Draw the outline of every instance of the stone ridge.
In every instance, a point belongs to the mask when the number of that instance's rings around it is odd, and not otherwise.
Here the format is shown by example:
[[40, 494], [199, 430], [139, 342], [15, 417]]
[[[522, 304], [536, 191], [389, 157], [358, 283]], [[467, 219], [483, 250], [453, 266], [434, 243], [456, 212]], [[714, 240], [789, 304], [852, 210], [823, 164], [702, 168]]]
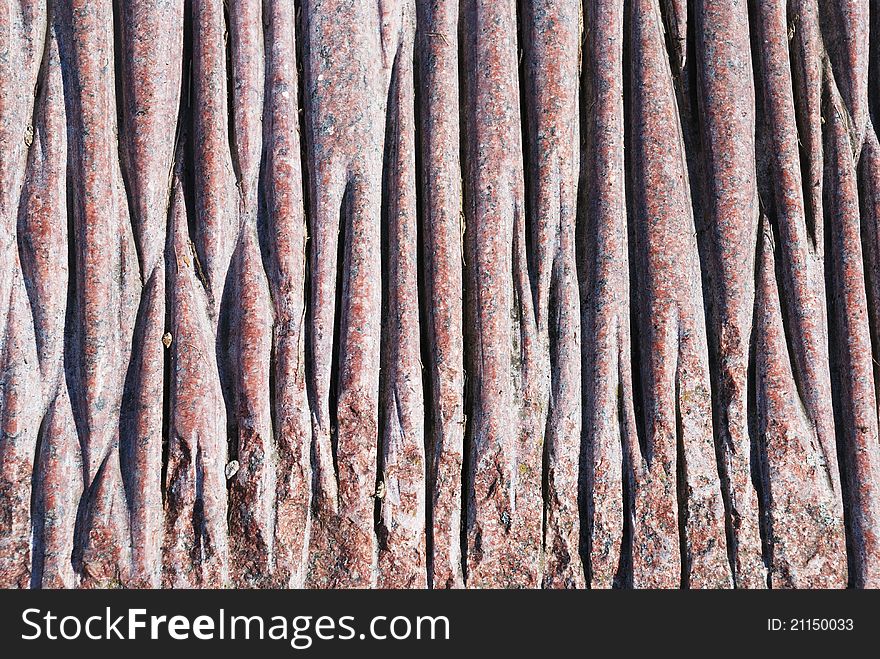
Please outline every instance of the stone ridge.
[[0, 7], [0, 588], [280, 588], [880, 588], [880, 140], [880, 4], [810, 0], [263, 0], [11, 0]]

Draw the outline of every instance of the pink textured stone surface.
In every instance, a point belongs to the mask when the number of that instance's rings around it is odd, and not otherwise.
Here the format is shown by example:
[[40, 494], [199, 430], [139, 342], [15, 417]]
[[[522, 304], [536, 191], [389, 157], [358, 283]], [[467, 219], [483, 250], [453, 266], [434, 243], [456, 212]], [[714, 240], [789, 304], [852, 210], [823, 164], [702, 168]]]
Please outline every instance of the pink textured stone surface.
[[869, 0], [582, 0], [0, 0], [0, 587], [717, 588], [880, 587], [880, 141], [880, 7]]

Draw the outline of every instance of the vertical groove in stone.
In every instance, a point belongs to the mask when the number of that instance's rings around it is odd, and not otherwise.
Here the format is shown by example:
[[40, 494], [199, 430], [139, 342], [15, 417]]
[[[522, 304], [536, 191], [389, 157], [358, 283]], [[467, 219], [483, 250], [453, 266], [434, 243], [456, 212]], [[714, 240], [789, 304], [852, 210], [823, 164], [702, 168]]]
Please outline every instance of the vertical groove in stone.
[[[783, 331], [780, 344], [758, 333], [759, 364], [763, 350], [765, 362], [758, 366], [758, 401], [762, 441], [767, 450], [770, 524], [773, 548], [770, 578], [772, 586], [845, 586], [846, 576], [842, 503], [832, 407], [825, 308], [823, 220], [812, 204], [807, 212], [803, 190], [791, 73], [789, 69], [788, 30], [782, 1], [758, 3], [756, 32], [764, 113], [760, 125], [765, 132], [763, 155], [776, 184], [763, 203], [768, 210], [774, 239], [765, 239], [762, 251], [778, 249], [772, 260], [766, 253], [761, 277], [778, 277], [780, 281], [765, 285], [766, 304], [778, 306], [757, 311], [765, 316], [763, 333], [776, 332], [778, 323]], [[787, 418], [778, 414], [782, 405], [794, 407]], [[794, 493], [807, 487], [815, 490], [802, 499]], [[812, 538], [810, 546], [801, 546], [806, 532]], [[785, 389], [790, 401], [777, 400]], [[808, 172], [820, 161], [809, 159]], [[793, 455], [801, 454], [802, 471]]]
[[579, 83], [581, 21], [580, 8], [576, 3], [562, 4], [537, 0], [523, 2], [525, 85], [519, 92], [524, 96], [527, 113], [525, 117], [526, 162], [532, 178], [527, 201], [528, 261], [532, 280], [528, 294], [532, 296], [535, 316], [535, 384], [535, 428], [527, 435], [537, 439], [543, 458], [543, 484], [544, 512], [542, 584], [546, 587], [583, 587], [584, 577], [578, 547], [580, 533], [577, 500], [578, 464], [581, 425], [580, 412], [580, 314], [575, 257], [575, 224], [579, 155]]
[[841, 111], [845, 113], [845, 122], [851, 148], [857, 157], [864, 141], [868, 114], [868, 79], [869, 57], [870, 0], [844, 0], [835, 3], [819, 2], [819, 13], [822, 29], [822, 39], [830, 67], [830, 74], [836, 82], [841, 100]]
[[262, 127], [265, 71], [262, 5], [256, 2], [232, 1], [229, 6], [232, 88], [231, 93], [233, 161], [237, 180], [237, 236], [230, 274], [231, 291], [230, 337], [236, 452], [239, 469], [230, 479], [230, 544], [233, 582], [240, 587], [270, 585], [275, 568], [275, 525], [276, 457], [271, 412], [270, 372], [271, 366], [273, 313], [269, 284], [263, 265], [258, 232], [258, 193], [263, 131]]
[[73, 403], [82, 448], [85, 489], [78, 511], [74, 564], [87, 586], [106, 586], [128, 582], [131, 570], [129, 515], [120, 462], [120, 415], [125, 375], [130, 357], [140, 281], [137, 256], [116, 147], [117, 119], [113, 62], [115, 54], [112, 3], [108, 0], [101, 2], [73, 2], [63, 8], [63, 62], [68, 62], [65, 81], [71, 142], [68, 161], [73, 205], [76, 280], [74, 302], [75, 348], [70, 355], [75, 385]]
[[669, 56], [672, 69], [676, 71], [680, 71], [685, 68], [687, 51], [688, 17], [688, 0], [661, 0], [661, 8], [665, 21], [665, 29], [669, 46]]
[[[192, 128], [182, 132], [169, 217], [168, 263], [171, 346], [167, 461], [165, 477], [165, 548], [163, 552], [164, 586], [224, 586], [229, 579], [229, 538], [227, 526], [227, 490], [225, 473], [227, 461], [228, 406], [224, 384], [227, 358], [221, 308], [231, 257], [236, 226], [234, 184], [228, 132], [223, 4], [212, 0], [192, 1], [192, 65], [187, 107], [192, 107]], [[192, 153], [192, 172], [185, 171], [182, 153]], [[188, 150], [184, 149], [185, 140], [192, 140]], [[189, 208], [185, 197], [193, 199]]]
[[[235, 181], [232, 166], [227, 114], [228, 110], [225, 41], [228, 37], [225, 32], [222, 1], [218, 0], [192, 0], [193, 55], [191, 84], [192, 130], [192, 168], [195, 208], [193, 243], [200, 262], [203, 282], [209, 299], [215, 334], [220, 332], [219, 317], [237, 229], [235, 198]], [[213, 350], [213, 345], [205, 348]]]
[[746, 0], [727, 1], [701, 0], [695, 3], [695, 27], [697, 88], [706, 195], [705, 214], [711, 248], [708, 267], [711, 284], [709, 346], [717, 371], [716, 427], [719, 463], [724, 484], [735, 586], [742, 588], [766, 587], [766, 576], [762, 560], [757, 491], [753, 484], [752, 443], [748, 415], [748, 370], [754, 306], [754, 273], [759, 214], [755, 164], [755, 97], [750, 50]]
[[[792, 95], [794, 101], [793, 114], [780, 116], [775, 120], [789, 121], [796, 126], [801, 166], [802, 203], [808, 238], [817, 254], [822, 255], [824, 251], [823, 230], [823, 176], [822, 119], [821, 108], [823, 59], [817, 0], [799, 0], [791, 8], [786, 21], [788, 42], [788, 68], [781, 58], [778, 63], [780, 73], [790, 67]], [[774, 57], [783, 57], [782, 51], [777, 51]], [[784, 84], [781, 79], [777, 84]]]
[[[680, 584], [696, 588], [730, 586], [731, 576], [727, 558], [722, 498], [714, 450], [706, 337], [699, 267], [683, 140], [669, 65], [663, 43], [660, 13], [655, 0], [638, 0], [632, 8], [632, 129], [633, 166], [630, 179], [634, 187], [635, 213], [631, 219], [638, 257], [636, 289], [639, 327], [643, 350], [642, 381], [647, 451], [635, 464], [634, 581], [635, 587], [672, 587]], [[676, 487], [680, 504], [676, 509]]]
[[816, 431], [803, 404], [797, 397], [792, 362], [789, 356], [779, 290], [775, 270], [774, 237], [765, 218], [762, 227], [756, 306], [758, 430], [761, 449], [770, 541], [770, 580], [774, 588], [844, 587], [845, 556], [840, 501], [834, 498], [828, 484], [829, 476]]
[[386, 270], [382, 334], [382, 372], [380, 380], [380, 464], [375, 495], [379, 509], [378, 538], [378, 588], [425, 587], [427, 583], [425, 532], [425, 480], [424, 409], [420, 352], [417, 222], [416, 205], [414, 85], [412, 58], [415, 27], [415, 4], [409, 0], [401, 2], [400, 41], [394, 58], [387, 112], [385, 155], [385, 198], [383, 212]]
[[823, 111], [825, 147], [829, 160], [825, 171], [830, 251], [826, 278], [835, 289], [829, 292], [829, 309], [833, 309], [837, 334], [831, 333], [831, 358], [836, 367], [832, 372], [838, 427], [838, 451], [841, 461], [850, 563], [849, 583], [859, 587], [880, 587], [880, 445], [875, 367], [873, 362], [867, 286], [871, 280], [865, 273], [861, 239], [861, 222], [871, 223], [870, 216], [860, 219], [859, 198], [864, 195], [870, 204], [872, 185], [866, 184], [860, 196], [857, 168], [869, 137], [869, 51], [870, 13], [868, 0], [854, 0], [821, 6], [822, 34], [828, 58], [823, 71]]
[[838, 428], [838, 451], [841, 458], [849, 545], [852, 561], [849, 579], [858, 587], [880, 587], [880, 545], [880, 490], [880, 438], [878, 434], [877, 404], [862, 250], [856, 168], [850, 138], [848, 115], [841, 96], [832, 79], [830, 67], [826, 67], [823, 112], [825, 119], [826, 187], [829, 241], [828, 268], [832, 378]]
[[28, 289], [42, 383], [40, 401], [43, 412], [35, 464], [32, 518], [33, 529], [31, 586], [73, 588], [79, 583], [70, 559], [73, 552], [76, 514], [83, 487], [81, 456], [65, 371], [65, 339], [69, 277], [69, 242], [67, 216], [66, 166], [67, 150], [66, 119], [57, 35], [57, 11], [49, 7], [47, 39], [36, 99], [33, 142], [28, 154], [27, 171], [19, 213], [20, 250], [22, 270]]
[[121, 3], [121, 36], [120, 51], [123, 97], [116, 100], [122, 104], [123, 123], [120, 140], [134, 233], [139, 258], [142, 289], [134, 338], [132, 359], [128, 368], [123, 405], [123, 459], [126, 466], [131, 515], [133, 583], [153, 587], [160, 586], [162, 517], [161, 486], [163, 407], [156, 403], [163, 398], [165, 310], [165, 270], [164, 253], [171, 180], [182, 73], [183, 2], [161, 3], [151, 1]]
[[226, 417], [214, 346], [215, 332], [208, 287], [202, 265], [188, 229], [188, 212], [185, 201], [182, 158], [177, 160], [169, 215], [168, 276], [171, 344], [167, 462], [164, 487], [165, 531], [163, 546], [163, 587], [223, 587], [228, 578], [227, 492], [224, 472], [226, 465]]
[[880, 586], [880, 418], [880, 144], [877, 139], [879, 13], [871, 0], [654, 0], [573, 2], [490, 0], [0, 0], [0, 586], [27, 587], [764, 587]]
[[581, 167], [587, 174], [584, 181], [586, 204], [583, 233], [579, 243], [583, 370], [583, 478], [586, 488], [581, 524], [585, 523], [591, 587], [608, 589], [614, 585], [622, 559], [624, 519], [627, 514], [623, 493], [624, 455], [639, 447], [635, 431], [630, 362], [630, 295], [624, 160], [624, 108], [623, 99], [624, 9], [621, 3], [604, 1], [586, 5], [584, 67], [587, 73], [585, 144]]
[[[864, 261], [867, 313], [871, 342], [871, 348], [868, 354], [872, 362], [875, 397], [880, 398], [880, 329], [880, 145], [870, 118], [866, 130], [866, 137], [859, 164], [859, 198], [861, 210], [861, 238]], [[862, 531], [864, 546], [864, 585], [875, 585], [880, 564], [879, 528], [875, 526]], [[872, 489], [876, 488], [876, 483], [867, 482], [858, 486]], [[880, 412], [880, 400], [878, 400], [877, 412]]]
[[428, 492], [432, 523], [431, 533], [433, 553], [430, 558], [433, 588], [461, 587], [463, 583], [460, 538], [464, 418], [464, 375], [462, 321], [462, 280], [464, 219], [463, 215], [459, 133], [458, 0], [417, 0], [417, 55], [419, 66], [418, 80], [421, 103], [419, 108], [422, 170], [420, 186], [424, 211], [422, 251], [428, 298], [419, 302], [427, 308], [428, 335], [430, 363], [422, 365], [430, 370], [431, 396], [426, 402], [430, 409], [430, 437], [427, 448]]
[[265, 6], [266, 99], [263, 126], [265, 218], [261, 222], [262, 239], [268, 246], [268, 272], [274, 312], [273, 344], [274, 404], [273, 426], [277, 465], [274, 523], [275, 584], [302, 587], [310, 533], [311, 477], [311, 430], [305, 384], [306, 282], [306, 250], [307, 236], [300, 152], [298, 81], [296, 54], [295, 15], [292, 3], [274, 0]]
[[226, 527], [226, 486], [224, 474], [226, 463], [226, 418], [214, 350], [214, 326], [210, 316], [210, 302], [199, 257], [189, 234], [182, 176], [182, 164], [178, 162], [174, 178], [169, 216], [168, 275], [171, 345], [167, 462], [165, 481], [165, 532], [163, 548], [163, 586], [168, 587], [219, 587], [226, 584], [228, 572], [228, 539]]
[[467, 283], [466, 305], [471, 309], [474, 342], [468, 372], [474, 380], [474, 399], [468, 415], [472, 419], [467, 510], [467, 584], [473, 587], [535, 587], [539, 582], [538, 572], [542, 512], [540, 506], [542, 452], [535, 431], [535, 337], [533, 299], [526, 260], [525, 217], [517, 71], [516, 12], [514, 1], [495, 2], [468, 0], [463, 14], [465, 83], [463, 98], [465, 123], [465, 195]]
[[27, 587], [31, 580], [32, 549], [30, 538], [31, 520], [32, 477], [42, 410], [40, 391], [41, 378], [32, 321], [32, 312], [19, 245], [27, 236], [18, 236], [18, 220], [21, 207], [26, 165], [34, 137], [34, 94], [43, 55], [46, 30], [46, 8], [39, 1], [6, 2], [0, 10], [4, 33], [3, 56], [0, 60], [0, 207], [0, 308], [0, 372], [2, 379], [0, 390], [0, 587]]
[[[382, 279], [380, 257], [381, 189], [385, 115], [392, 67], [399, 44], [403, 4], [394, 0], [344, 2], [340, 0], [318, 0], [308, 3], [305, 19], [305, 102], [312, 231], [312, 315], [310, 332], [312, 367], [310, 379], [316, 474], [316, 489], [307, 585], [367, 587], [376, 583], [377, 544], [374, 529], [374, 495], [376, 486], [376, 460]], [[340, 308], [334, 302], [341, 287]]]

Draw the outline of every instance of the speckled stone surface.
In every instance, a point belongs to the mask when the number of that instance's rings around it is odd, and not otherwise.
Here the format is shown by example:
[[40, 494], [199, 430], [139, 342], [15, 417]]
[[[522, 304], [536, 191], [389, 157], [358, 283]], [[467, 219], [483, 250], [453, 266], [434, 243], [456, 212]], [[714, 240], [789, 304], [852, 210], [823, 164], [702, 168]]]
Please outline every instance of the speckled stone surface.
[[633, 526], [633, 584], [637, 587], [726, 587], [732, 583], [725, 547], [724, 512], [715, 459], [704, 310], [700, 286], [700, 270], [683, 141], [658, 7], [650, 0], [639, 0], [633, 4], [631, 20], [631, 154], [632, 216], [633, 295], [638, 327], [637, 345], [642, 399], [638, 446], [630, 447], [635, 512]]
[[624, 490], [629, 464], [624, 459], [638, 442], [635, 427], [632, 367], [630, 356], [630, 296], [626, 190], [624, 162], [625, 125], [623, 96], [624, 12], [621, 4], [611, 1], [587, 6], [584, 18], [586, 37], [583, 76], [586, 100], [595, 110], [583, 119], [580, 186], [583, 206], [578, 242], [578, 252], [582, 321], [583, 424], [580, 493], [582, 527], [591, 587], [604, 588], [625, 584], [629, 548], [625, 544], [625, 521], [632, 509], [628, 489]]
[[527, 109], [525, 122], [526, 158], [533, 164], [527, 201], [527, 229], [531, 237], [526, 257], [533, 298], [533, 328], [537, 367], [538, 428], [529, 434], [540, 436], [542, 427], [546, 428], [542, 455], [544, 512], [541, 577], [543, 586], [573, 588], [584, 586], [584, 573], [579, 552], [580, 525], [577, 496], [581, 428], [581, 406], [580, 303], [577, 284], [576, 243], [576, 223], [579, 164], [578, 78], [582, 15], [577, 3], [558, 3], [551, 0], [536, 0], [524, 3], [521, 19], [525, 23], [524, 52], [525, 83], [521, 89]]
[[747, 3], [743, 0], [733, 2], [708, 0], [694, 4], [697, 87], [705, 216], [703, 222], [710, 246], [703, 260], [704, 277], [710, 284], [706, 297], [710, 362], [716, 365], [712, 373], [715, 391], [713, 420], [716, 430], [716, 449], [727, 517], [727, 541], [735, 585], [741, 588], [766, 587], [766, 569], [763, 564], [760, 531], [759, 492], [753, 483], [754, 461], [749, 415], [749, 371], [755, 292], [755, 248], [759, 223], [759, 205], [754, 157], [755, 95], [749, 40]]
[[541, 414], [539, 396], [540, 379], [533, 298], [526, 255], [525, 196], [518, 68], [516, 3], [512, 1], [469, 0], [463, 4], [462, 63], [465, 71], [463, 104], [465, 245], [465, 366], [468, 376], [466, 440], [471, 447], [466, 457], [466, 572], [469, 585], [480, 587], [538, 587], [542, 512], [540, 464], [544, 439], [538, 431]]
[[417, 0], [417, 41], [418, 87], [421, 95], [419, 131], [422, 211], [420, 237], [424, 292], [421, 297], [429, 362], [421, 365], [428, 375], [425, 397], [430, 421], [426, 438], [426, 458], [427, 514], [426, 539], [431, 548], [428, 563], [430, 585], [435, 588], [459, 588], [463, 586], [463, 567], [461, 542], [464, 432], [467, 419], [464, 409], [463, 282], [465, 220], [463, 210], [460, 152], [460, 103], [458, 33], [459, 2], [453, 0]]
[[263, 0], [7, 0], [0, 2], [0, 587], [329, 588], [880, 588], [880, 141], [880, 8], [868, 0], [632, 0]]
[[[825, 587], [846, 585], [846, 561], [842, 499], [830, 381], [824, 266], [824, 219], [820, 209], [802, 192], [820, 186], [821, 156], [808, 156], [806, 171], [802, 171], [796, 111], [812, 107], [814, 75], [811, 58], [795, 85], [789, 65], [789, 34], [784, 2], [762, 2], [757, 17], [756, 34], [763, 119], [758, 125], [758, 162], [768, 176], [758, 190], [769, 216], [765, 224], [760, 271], [765, 289], [757, 298], [756, 307], [763, 316], [757, 323], [757, 367], [758, 431], [763, 442], [765, 490], [768, 500], [766, 535], [770, 538], [770, 582], [775, 586]], [[805, 25], [809, 23], [809, 10], [803, 13]]]

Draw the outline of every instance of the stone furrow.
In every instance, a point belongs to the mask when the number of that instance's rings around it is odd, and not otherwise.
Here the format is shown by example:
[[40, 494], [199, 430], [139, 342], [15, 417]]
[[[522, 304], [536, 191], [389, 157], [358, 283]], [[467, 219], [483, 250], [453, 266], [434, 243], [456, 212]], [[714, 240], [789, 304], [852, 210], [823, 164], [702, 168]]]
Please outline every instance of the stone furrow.
[[640, 372], [643, 401], [644, 446], [632, 466], [635, 476], [635, 502], [633, 533], [633, 579], [635, 587], [727, 587], [732, 582], [726, 549], [724, 510], [714, 448], [706, 335], [699, 265], [683, 141], [670, 69], [663, 43], [659, 8], [654, 0], [638, 0], [633, 6], [631, 21], [631, 95], [633, 215], [630, 219], [637, 261], [635, 280], [637, 319], [643, 356]]
[[418, 0], [416, 52], [418, 67], [417, 89], [419, 97], [420, 187], [423, 211], [421, 221], [421, 258], [424, 264], [424, 286], [427, 298], [421, 301], [427, 326], [428, 362], [430, 385], [425, 401], [430, 413], [426, 461], [431, 523], [429, 528], [431, 552], [429, 558], [430, 583], [435, 589], [463, 586], [461, 539], [463, 440], [465, 424], [464, 399], [465, 383], [463, 333], [463, 241], [465, 228], [462, 201], [462, 175], [460, 158], [458, 2], [451, 0]]
[[586, 512], [584, 533], [589, 557], [588, 571], [592, 588], [610, 588], [626, 578], [621, 569], [630, 558], [624, 539], [626, 518], [633, 513], [625, 496], [625, 474], [632, 451], [638, 447], [635, 425], [630, 334], [630, 294], [626, 186], [624, 163], [624, 8], [619, 2], [603, 1], [586, 6], [585, 17], [586, 46], [584, 55], [585, 87], [584, 145], [581, 156], [581, 176], [585, 208], [579, 246], [582, 335], [583, 412], [581, 510]]
[[828, 472], [817, 431], [798, 395], [787, 338], [781, 298], [776, 272], [778, 247], [768, 221], [765, 216], [762, 220], [755, 319], [756, 329], [756, 364], [757, 430], [760, 444], [761, 474], [764, 489], [770, 582], [773, 588], [837, 588], [846, 586], [846, 570], [841, 502], [828, 486]]
[[[813, 479], [813, 469], [822, 471], [824, 479], [804, 480], [819, 490], [810, 498], [823, 503], [811, 521], [814, 532], [828, 536], [815, 544], [818, 555], [808, 564], [809, 547], [798, 548], [806, 503], [800, 504], [792, 492], [780, 498], [770, 491], [772, 527], [784, 539], [784, 531], [797, 534], [785, 540], [773, 541], [770, 581], [772, 585], [846, 585], [846, 569], [842, 504], [830, 383], [824, 273], [824, 247], [822, 217], [815, 214], [816, 206], [805, 204], [792, 78], [789, 62], [788, 32], [784, 3], [775, 0], [759, 4], [755, 29], [758, 46], [758, 68], [764, 113], [759, 122], [762, 146], [759, 158], [766, 161], [775, 185], [761, 201], [768, 210], [778, 254], [774, 254], [773, 269], [776, 275], [784, 343], [764, 350], [769, 355], [763, 376], [758, 368], [758, 377], [774, 381], [774, 391], [788, 387], [794, 406], [801, 411], [788, 422], [764, 420], [773, 426], [773, 441], [763, 440], [788, 455], [808, 450], [804, 443], [815, 428], [815, 435], [810, 440], [808, 455], [819, 462], [803, 473], [799, 470], [779, 476], [778, 487], [794, 486], [799, 477]], [[756, 393], [760, 407], [774, 412], [778, 402], [765, 398], [760, 381]], [[815, 161], [809, 159], [808, 181], [813, 182]], [[774, 314], [775, 309], [760, 309], [755, 313]], [[774, 485], [772, 472], [765, 487]], [[805, 413], [806, 425], [798, 422]], [[805, 101], [797, 107], [811, 107]]]
[[122, 97], [122, 129], [120, 136], [123, 171], [128, 191], [132, 224], [139, 258], [142, 288], [123, 402], [123, 459], [126, 464], [127, 487], [130, 494], [133, 572], [131, 584], [154, 587], [161, 583], [162, 508], [161, 481], [163, 426], [164, 347], [161, 341], [165, 333], [166, 271], [164, 257], [172, 168], [176, 139], [182, 75], [184, 6], [182, 1], [138, 0], [121, 4], [118, 16]]
[[310, 534], [311, 476], [311, 429], [306, 387], [305, 337], [306, 327], [306, 253], [307, 233], [303, 193], [303, 174], [301, 160], [299, 100], [294, 9], [290, 2], [274, 0], [266, 5], [265, 49], [266, 57], [266, 99], [263, 120], [263, 196], [265, 200], [265, 237], [271, 247], [267, 270], [274, 311], [273, 342], [273, 421], [277, 467], [274, 518], [274, 536], [275, 584], [302, 587]]
[[380, 442], [376, 491], [374, 495], [379, 509], [377, 526], [378, 566], [377, 586], [381, 588], [424, 588], [427, 584], [426, 547], [424, 409], [420, 344], [417, 220], [415, 162], [415, 114], [413, 51], [415, 24], [415, 3], [408, 0], [401, 3], [400, 40], [393, 64], [386, 119], [383, 220], [386, 292], [384, 296], [382, 338], [382, 371], [380, 379]]
[[70, 349], [74, 384], [70, 391], [82, 450], [85, 488], [78, 512], [74, 564], [85, 586], [104, 587], [128, 582], [131, 575], [131, 546], [128, 502], [120, 456], [122, 400], [126, 368], [130, 358], [140, 284], [137, 254], [117, 150], [117, 114], [113, 63], [115, 55], [113, 9], [111, 1], [96, 2], [72, 2], [59, 8], [63, 25], [60, 29], [70, 136], [68, 163], [72, 205], [75, 278], [73, 310], [75, 339]]
[[26, 587], [30, 584], [32, 567], [31, 524], [31, 487], [41, 410], [40, 389], [40, 369], [31, 308], [19, 245], [27, 236], [19, 237], [18, 223], [29, 151], [33, 144], [34, 95], [43, 54], [46, 25], [46, 8], [41, 3], [27, 0], [4, 3], [0, 16], [5, 34], [0, 57], [0, 200], [0, 308], [0, 476], [0, 587]]
[[[870, 118], [866, 130], [866, 140], [862, 150], [858, 171], [860, 185], [859, 192], [862, 249], [864, 261], [865, 289], [868, 323], [871, 340], [871, 348], [869, 353], [873, 368], [873, 377], [878, 416], [880, 416], [880, 327], [880, 245], [880, 144]], [[877, 544], [878, 530], [864, 532], [864, 562], [865, 584], [874, 583], [879, 565]], [[873, 489], [876, 483], [865, 482], [863, 487]]]
[[522, 3], [524, 78], [521, 91], [525, 99], [525, 161], [532, 178], [527, 204], [527, 257], [532, 285], [528, 293], [534, 299], [536, 368], [534, 409], [535, 427], [527, 441], [544, 455], [534, 463], [542, 465], [542, 489], [544, 511], [542, 584], [546, 587], [584, 587], [584, 575], [579, 553], [580, 529], [577, 490], [581, 426], [580, 407], [580, 312], [575, 255], [575, 227], [579, 157], [579, 93], [581, 10], [577, 3], [558, 3], [532, 0]]
[[880, 143], [877, 138], [879, 12], [871, 0], [654, 0], [569, 2], [519, 0], [0, 0], [0, 587], [697, 588], [860, 588], [880, 586]]
[[230, 478], [230, 529], [231, 569], [234, 583], [241, 588], [273, 584], [275, 569], [275, 538], [276, 449], [274, 438], [270, 384], [272, 346], [273, 310], [269, 284], [261, 254], [260, 237], [266, 224], [259, 219], [258, 194], [263, 130], [262, 126], [265, 86], [265, 63], [262, 7], [260, 3], [235, 0], [229, 4], [229, 41], [231, 68], [232, 153], [237, 185], [237, 239], [228, 281], [234, 296], [230, 305], [230, 377], [235, 431], [232, 457], [239, 463], [239, 470]]
[[[168, 267], [169, 355], [167, 442], [163, 466], [164, 522], [162, 587], [225, 587], [229, 578], [229, 545], [227, 523], [227, 465], [226, 414], [215, 349], [215, 328], [210, 297], [196, 248], [190, 234], [185, 196], [183, 162], [179, 159], [175, 167], [168, 226], [170, 235], [167, 256]], [[181, 144], [178, 155], [184, 152]]]
[[466, 222], [466, 341], [469, 345], [466, 367], [474, 388], [468, 407], [470, 452], [467, 458], [466, 578], [468, 587], [534, 587], [538, 585], [542, 511], [540, 505], [542, 451], [536, 446], [534, 408], [535, 398], [535, 335], [532, 293], [526, 261], [525, 206], [518, 80], [516, 3], [472, 0], [464, 4], [462, 57], [466, 73], [462, 99], [464, 121], [464, 206]]
[[701, 0], [694, 4], [696, 75], [706, 200], [704, 204], [711, 251], [707, 266], [712, 287], [708, 297], [710, 358], [717, 367], [713, 374], [717, 389], [715, 416], [718, 456], [726, 499], [729, 546], [736, 587], [757, 588], [766, 587], [766, 571], [762, 563], [758, 494], [753, 483], [752, 439], [748, 415], [750, 388], [748, 380], [755, 292], [754, 274], [759, 214], [755, 158], [755, 95], [749, 39], [748, 10], [745, 0], [727, 1]]
[[81, 454], [65, 371], [66, 323], [68, 308], [68, 289], [70, 282], [66, 179], [67, 143], [65, 106], [57, 34], [58, 28], [57, 11], [49, 8], [47, 40], [36, 100], [33, 143], [29, 152], [19, 218], [21, 264], [33, 315], [33, 327], [42, 383], [41, 409], [43, 414], [35, 459], [32, 519], [32, 561], [30, 586], [72, 588], [79, 584], [71, 562], [77, 509], [83, 489]]
[[307, 586], [368, 587], [376, 583], [377, 541], [374, 526], [374, 498], [376, 485], [381, 307], [381, 190], [385, 116], [394, 55], [399, 45], [403, 3], [391, 0], [378, 2], [329, 0], [315, 0], [304, 7], [306, 148], [309, 177], [312, 301], [308, 353], [313, 361], [309, 378], [316, 474]]
[[829, 235], [828, 268], [831, 360], [838, 429], [838, 450], [842, 460], [841, 469], [851, 561], [849, 579], [857, 587], [877, 587], [880, 583], [880, 490], [880, 437], [878, 433], [877, 403], [865, 277], [856, 165], [852, 152], [846, 107], [827, 67], [824, 100], [826, 169], [825, 173]]

